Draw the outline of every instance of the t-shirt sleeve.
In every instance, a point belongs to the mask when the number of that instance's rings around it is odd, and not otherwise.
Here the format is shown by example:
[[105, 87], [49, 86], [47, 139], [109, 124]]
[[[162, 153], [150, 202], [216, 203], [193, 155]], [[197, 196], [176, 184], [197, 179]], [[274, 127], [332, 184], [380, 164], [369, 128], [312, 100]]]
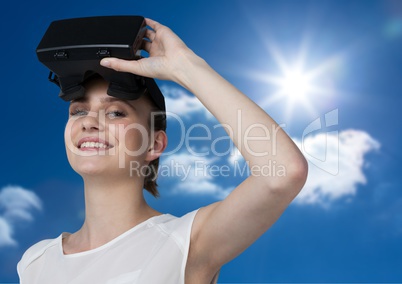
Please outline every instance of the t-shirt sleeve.
[[21, 259], [18, 263], [17, 266], [17, 272], [20, 280], [20, 284], [23, 284], [23, 275], [25, 270], [33, 261], [39, 257], [45, 252], [48, 247], [54, 245], [56, 239], [47, 239], [39, 242], [33, 245], [29, 248], [26, 250]]
[[181, 250], [183, 256], [181, 266], [181, 276], [184, 282], [185, 269], [187, 262], [190, 245], [191, 237], [192, 226], [196, 215], [199, 209], [197, 209], [188, 213], [181, 217], [175, 220], [175, 228], [172, 234], [176, 240]]
[[[182, 217], [176, 220], [177, 226], [174, 232], [175, 238], [180, 241], [180, 246], [182, 250], [183, 258], [181, 266], [181, 271], [182, 283], [184, 283], [185, 270], [186, 268], [188, 257], [191, 239], [191, 234], [195, 217], [199, 209], [193, 211], [188, 213]], [[217, 283], [218, 278], [220, 270], [218, 271], [214, 277], [211, 283]]]

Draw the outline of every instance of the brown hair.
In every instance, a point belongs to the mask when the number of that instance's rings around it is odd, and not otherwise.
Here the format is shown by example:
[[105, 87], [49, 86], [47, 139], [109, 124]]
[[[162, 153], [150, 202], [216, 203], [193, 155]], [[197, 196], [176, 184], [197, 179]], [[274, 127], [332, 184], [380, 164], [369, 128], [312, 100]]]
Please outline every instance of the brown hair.
[[[144, 188], [155, 197], [159, 197], [159, 193], [157, 187], [157, 183], [156, 181], [158, 172], [159, 162], [159, 157], [149, 163], [145, 176], [144, 181]], [[147, 92], [145, 95], [153, 107], [153, 109], [150, 114], [149, 121], [150, 131], [166, 131], [166, 112], [159, 110], [150, 98]]]

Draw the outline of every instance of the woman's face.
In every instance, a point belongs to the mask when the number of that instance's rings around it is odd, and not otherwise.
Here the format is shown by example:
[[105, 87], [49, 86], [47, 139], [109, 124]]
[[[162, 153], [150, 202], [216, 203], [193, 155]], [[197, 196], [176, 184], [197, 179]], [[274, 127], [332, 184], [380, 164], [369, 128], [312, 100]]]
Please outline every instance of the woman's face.
[[65, 130], [65, 142], [68, 159], [73, 169], [82, 176], [104, 174], [112, 175], [130, 174], [130, 166], [146, 165], [146, 157], [150, 147], [149, 127], [148, 123], [152, 105], [143, 97], [130, 101], [118, 99], [107, 94], [108, 83], [100, 78], [88, 83], [86, 87], [86, 95], [82, 99], [71, 101], [69, 109], [69, 118]]

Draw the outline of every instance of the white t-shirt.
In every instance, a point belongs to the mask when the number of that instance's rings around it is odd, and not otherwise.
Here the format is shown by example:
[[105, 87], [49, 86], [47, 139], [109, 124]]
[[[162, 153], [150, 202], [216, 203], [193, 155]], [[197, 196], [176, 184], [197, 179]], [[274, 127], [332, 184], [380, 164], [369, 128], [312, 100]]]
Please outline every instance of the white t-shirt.
[[[58, 238], [42, 241], [34, 245], [27, 250], [18, 264], [17, 268], [21, 284], [118, 284], [184, 284], [184, 276], [190, 242], [191, 229], [197, 209], [180, 218], [167, 214], [153, 217], [139, 224], [107, 243], [95, 249], [79, 253], [64, 255], [62, 245], [62, 239], [67, 233], [61, 234]], [[212, 283], [216, 283], [216, 277]]]

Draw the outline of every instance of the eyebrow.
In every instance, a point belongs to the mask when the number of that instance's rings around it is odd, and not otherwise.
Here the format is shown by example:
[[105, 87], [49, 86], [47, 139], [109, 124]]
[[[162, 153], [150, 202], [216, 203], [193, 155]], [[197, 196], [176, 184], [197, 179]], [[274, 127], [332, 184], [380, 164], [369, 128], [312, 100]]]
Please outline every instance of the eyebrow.
[[[107, 97], [102, 97], [99, 101], [103, 104], [107, 103], [120, 102], [130, 107], [135, 110], [136, 110], [136, 108], [126, 100], [124, 100], [114, 97], [109, 96]], [[70, 101], [70, 105], [76, 103], [84, 103], [88, 102], [88, 101], [87, 97], [84, 97]]]

